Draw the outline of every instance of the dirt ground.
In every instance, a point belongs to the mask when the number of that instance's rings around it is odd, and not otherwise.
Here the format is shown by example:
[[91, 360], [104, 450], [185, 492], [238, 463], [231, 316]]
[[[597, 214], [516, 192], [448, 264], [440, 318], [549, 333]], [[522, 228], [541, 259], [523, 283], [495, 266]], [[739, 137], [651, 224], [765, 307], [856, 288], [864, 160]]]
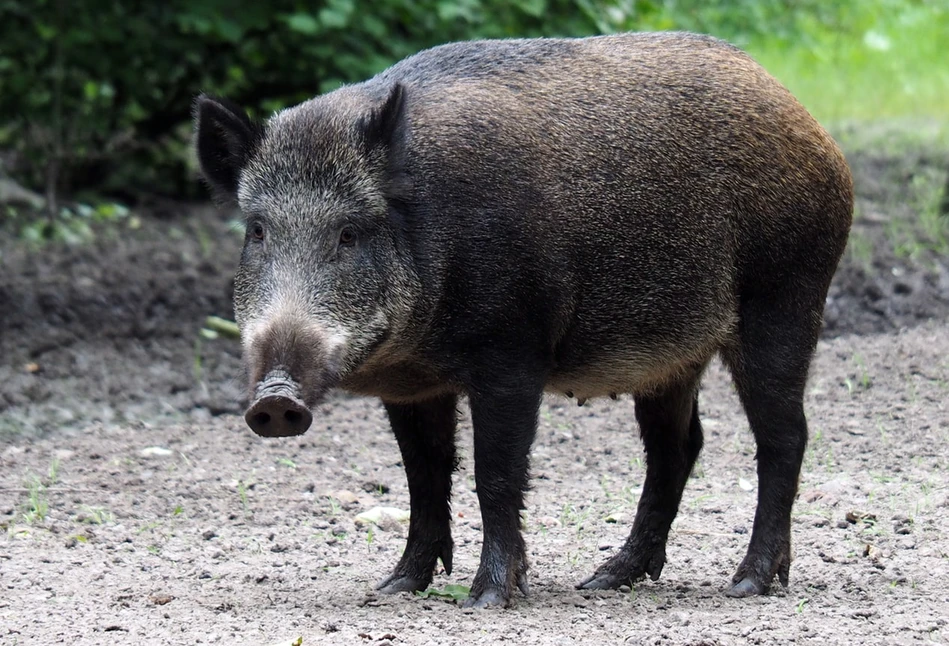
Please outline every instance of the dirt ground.
[[[313, 428], [301, 438], [263, 440], [244, 426], [239, 349], [234, 341], [205, 339], [198, 333], [207, 314], [230, 316], [231, 277], [241, 243], [225, 214], [191, 204], [141, 216], [141, 227], [103, 231], [93, 246], [30, 251], [8, 241], [0, 245], [0, 580], [0, 644], [289, 644], [302, 636], [302, 644], [608, 643], [722, 645], [754, 643], [891, 644], [949, 641], [949, 259], [931, 251], [918, 221], [924, 190], [944, 182], [949, 155], [883, 146], [849, 152], [858, 191], [858, 215], [851, 246], [828, 297], [825, 333], [814, 362], [806, 403], [811, 432], [792, 529], [795, 555], [789, 588], [775, 587], [767, 597], [734, 601], [722, 594], [749, 541], [756, 491], [753, 439], [725, 371], [717, 362], [709, 369], [700, 401], [707, 442], [674, 524], [662, 578], [619, 592], [578, 593], [573, 587], [622, 543], [631, 524], [645, 471], [631, 401], [592, 401], [582, 408], [555, 398], [546, 400], [533, 456], [534, 485], [523, 521], [529, 551], [531, 595], [506, 610], [466, 611], [444, 596], [376, 596], [371, 589], [399, 559], [407, 527], [395, 520], [359, 525], [355, 515], [379, 506], [408, 510], [408, 494], [398, 452], [379, 402], [338, 396], [317, 411]], [[454, 572], [437, 574], [433, 588], [471, 584], [480, 551], [480, 518], [474, 489], [470, 423], [465, 419], [458, 441], [465, 457], [454, 479]]]

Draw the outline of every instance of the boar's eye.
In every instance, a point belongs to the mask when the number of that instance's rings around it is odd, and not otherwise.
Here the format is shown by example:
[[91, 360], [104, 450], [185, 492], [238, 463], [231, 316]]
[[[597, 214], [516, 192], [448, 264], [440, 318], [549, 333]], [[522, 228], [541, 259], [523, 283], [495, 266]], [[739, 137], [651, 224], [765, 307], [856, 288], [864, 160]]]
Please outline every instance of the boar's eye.
[[263, 224], [258, 221], [251, 224], [249, 228], [250, 237], [254, 240], [258, 241], [262, 241], [265, 236], [265, 232]]
[[340, 233], [339, 242], [340, 246], [352, 246], [356, 241], [356, 235], [354, 231], [351, 227], [344, 227]]

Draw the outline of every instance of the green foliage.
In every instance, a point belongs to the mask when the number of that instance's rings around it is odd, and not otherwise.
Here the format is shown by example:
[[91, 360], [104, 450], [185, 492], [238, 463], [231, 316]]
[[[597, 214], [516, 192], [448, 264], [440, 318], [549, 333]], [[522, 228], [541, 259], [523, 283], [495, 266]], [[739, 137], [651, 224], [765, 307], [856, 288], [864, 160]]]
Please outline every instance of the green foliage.
[[259, 116], [342, 85], [368, 77], [413, 52], [441, 42], [472, 37], [595, 33], [595, 23], [570, 0], [527, 0], [515, 3], [486, 0], [388, 0], [384, 1], [328, 0], [307, 4], [282, 0], [270, 3], [232, 2], [228, 0], [172, 0], [164, 3], [108, 2], [101, 0], [0, 0], [0, 138], [0, 146], [17, 152], [13, 172], [21, 182], [54, 195], [57, 188], [72, 192], [92, 186], [102, 193], [124, 195], [157, 192], [189, 197], [196, 189], [189, 152], [191, 103], [197, 92], [208, 91], [228, 96]]
[[773, 39], [766, 33], [751, 35], [746, 47], [768, 70], [785, 83], [810, 111], [823, 121], [874, 120], [911, 116], [946, 121], [949, 114], [949, 69], [945, 56], [945, 43], [949, 42], [949, 4], [943, 0], [850, 0], [845, 2], [825, 3], [824, 11], [798, 15], [793, 38]]
[[60, 242], [68, 244], [76, 244], [90, 241], [93, 237], [93, 224], [114, 224], [125, 221], [129, 228], [137, 228], [140, 222], [136, 216], [130, 216], [129, 210], [122, 205], [103, 201], [94, 207], [84, 203], [77, 203], [68, 207], [63, 206], [54, 214], [49, 214], [45, 217], [38, 217], [30, 210], [18, 209], [12, 206], [7, 206], [5, 212], [6, 220], [16, 231], [20, 239], [32, 245], [39, 246], [46, 242]]
[[466, 586], [455, 584], [446, 584], [442, 589], [430, 587], [422, 591], [416, 591], [414, 595], [424, 598], [441, 598], [457, 602], [465, 601], [470, 595], [470, 588]]
[[716, 34], [750, 50], [822, 117], [871, 116], [910, 110], [949, 114], [949, 70], [942, 49], [949, 40], [949, 9], [943, 0], [527, 0], [278, 0], [268, 3], [225, 0], [169, 0], [165, 2], [107, 2], [103, 0], [0, 0], [0, 164], [22, 184], [46, 194], [49, 215], [38, 233], [27, 228], [24, 236], [85, 240], [88, 221], [71, 206], [63, 212], [55, 197], [61, 192], [88, 203], [97, 203], [104, 194], [124, 201], [155, 192], [187, 198], [201, 195], [189, 149], [191, 101], [201, 90], [228, 96], [259, 117], [349, 82], [360, 81], [418, 50], [451, 40], [552, 35], [582, 35], [629, 30], [684, 29]]

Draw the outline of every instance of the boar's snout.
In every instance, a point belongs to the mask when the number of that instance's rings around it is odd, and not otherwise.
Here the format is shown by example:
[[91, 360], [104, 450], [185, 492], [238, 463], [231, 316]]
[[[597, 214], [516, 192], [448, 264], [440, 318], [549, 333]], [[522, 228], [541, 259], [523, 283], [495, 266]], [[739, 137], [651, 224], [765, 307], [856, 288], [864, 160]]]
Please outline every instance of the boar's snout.
[[312, 414], [301, 402], [287, 397], [272, 395], [256, 401], [245, 414], [245, 420], [252, 430], [259, 435], [266, 437], [283, 437], [301, 435], [308, 429], [312, 421]]
[[304, 434], [312, 422], [311, 407], [317, 404], [337, 380], [337, 362], [342, 349], [342, 343], [319, 328], [291, 317], [282, 317], [267, 325], [250, 331], [245, 337], [245, 358], [252, 391], [250, 408], [245, 412], [245, 421], [256, 434], [267, 437], [284, 437]]
[[299, 396], [299, 386], [282, 371], [274, 371], [259, 384], [255, 399], [245, 414], [245, 420], [252, 430], [260, 436], [269, 437], [283, 437], [301, 435], [308, 429], [312, 421], [312, 414]]

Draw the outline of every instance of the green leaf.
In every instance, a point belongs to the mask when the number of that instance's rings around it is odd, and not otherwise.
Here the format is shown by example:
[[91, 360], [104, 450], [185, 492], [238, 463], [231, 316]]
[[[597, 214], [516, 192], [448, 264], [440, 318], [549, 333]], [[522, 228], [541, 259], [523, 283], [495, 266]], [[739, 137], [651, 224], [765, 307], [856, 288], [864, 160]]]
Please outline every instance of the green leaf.
[[313, 35], [318, 33], [320, 27], [319, 23], [312, 15], [304, 13], [291, 14], [287, 19], [287, 25], [294, 31], [308, 35]]
[[443, 589], [433, 588], [429, 588], [423, 591], [416, 591], [415, 595], [425, 598], [433, 597], [450, 599], [456, 601], [462, 601], [468, 598], [470, 594], [470, 588], [466, 586], [455, 584], [446, 584]]
[[547, 0], [521, 0], [518, 6], [524, 13], [537, 18], [541, 18], [547, 10]]
[[129, 209], [120, 204], [114, 203], [104, 203], [97, 206], [95, 210], [96, 219], [103, 221], [115, 220], [127, 217], [129, 213]]
[[95, 212], [94, 208], [87, 204], [80, 203], [75, 206], [75, 213], [81, 217], [90, 218]]
[[34, 23], [38, 36], [43, 40], [50, 41], [57, 37], [58, 33], [57, 29], [53, 26], [44, 24], [39, 22]]
[[216, 316], [208, 316], [205, 322], [205, 326], [211, 330], [226, 336], [233, 338], [240, 338], [240, 330], [236, 323]]
[[243, 83], [246, 79], [246, 75], [243, 69], [237, 65], [233, 65], [228, 68], [227, 73], [228, 78], [237, 82]]
[[202, 328], [198, 331], [201, 337], [209, 340], [214, 340], [220, 337], [217, 331], [206, 328]]
[[437, 14], [439, 19], [444, 22], [452, 22], [464, 16], [465, 12], [464, 8], [454, 1], [445, 1], [437, 3], [436, 8]]
[[237, 23], [233, 21], [219, 18], [216, 23], [217, 32], [223, 39], [229, 42], [236, 43], [240, 41], [244, 32], [241, 26]]
[[[382, 39], [386, 37], [387, 33], [387, 29], [385, 23], [377, 17], [369, 13], [364, 13], [361, 17], [362, 25], [363, 29], [376, 39]], [[0, 64], [2, 64], [2, 59], [0, 59]]]
[[330, 29], [342, 29], [348, 26], [352, 15], [354, 11], [354, 6], [351, 0], [330, 0], [329, 6], [321, 10], [318, 15], [321, 23], [326, 27]]

